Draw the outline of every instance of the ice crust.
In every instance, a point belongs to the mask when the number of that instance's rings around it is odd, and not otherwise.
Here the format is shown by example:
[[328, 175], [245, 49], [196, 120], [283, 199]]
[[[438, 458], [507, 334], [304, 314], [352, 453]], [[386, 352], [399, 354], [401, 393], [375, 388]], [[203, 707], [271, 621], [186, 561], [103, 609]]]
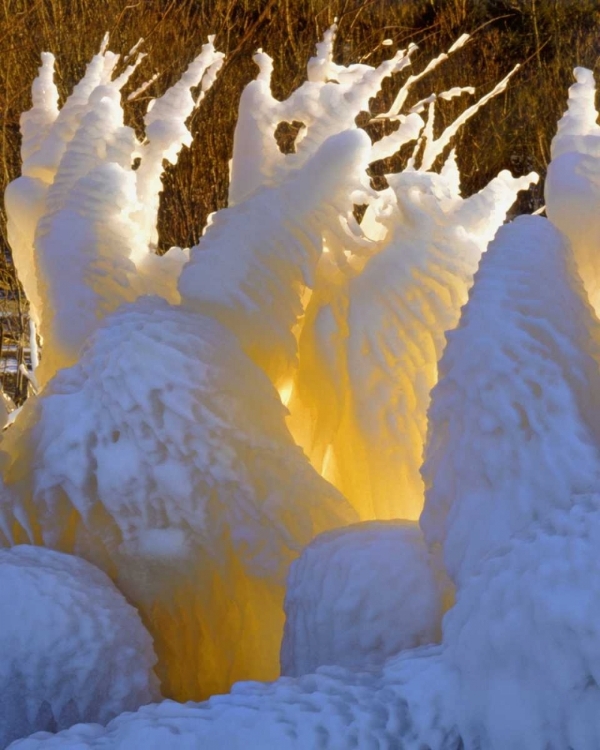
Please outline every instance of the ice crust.
[[79, 722], [106, 723], [124, 711], [131, 711], [158, 698], [157, 681], [152, 669], [156, 661], [151, 640], [137, 613], [103, 573], [81, 559], [38, 547], [20, 545], [0, 552], [0, 747], [4, 748], [15, 739], [40, 730], [59, 731]]
[[317, 537], [292, 564], [288, 575], [285, 603], [286, 620], [281, 652], [281, 674], [298, 677], [313, 672], [322, 665], [335, 665], [358, 671], [381, 667], [385, 660], [407, 649], [438, 642], [441, 636], [442, 586], [435, 578], [428, 551], [417, 523], [405, 521], [371, 521], [328, 532]]

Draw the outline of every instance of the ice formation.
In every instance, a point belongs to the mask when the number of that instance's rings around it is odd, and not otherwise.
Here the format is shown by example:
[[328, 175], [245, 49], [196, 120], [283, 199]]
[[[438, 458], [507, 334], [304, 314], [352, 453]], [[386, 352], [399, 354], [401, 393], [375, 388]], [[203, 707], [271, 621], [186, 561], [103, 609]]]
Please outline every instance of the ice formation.
[[[404, 144], [414, 140], [422, 150], [419, 169], [411, 165], [401, 173], [387, 175], [388, 190], [355, 198], [369, 204], [360, 229], [350, 223], [348, 232], [325, 235], [326, 252], [321, 258], [299, 339], [299, 368], [284, 391], [290, 414], [290, 430], [319, 472], [342, 491], [363, 519], [418, 518], [423, 505], [423, 486], [419, 472], [425, 435], [429, 392], [437, 378], [436, 366], [445, 344], [444, 332], [455, 326], [482, 253], [519, 193], [537, 179], [536, 174], [516, 179], [504, 171], [476, 196], [461, 198], [458, 171], [451, 151], [440, 174], [429, 171], [462, 123], [507, 85], [509, 76], [434, 139], [435, 96], [429, 99], [427, 126], [416, 110], [403, 115], [398, 114], [410, 87], [422, 74], [407, 79], [389, 115], [400, 118], [400, 128], [373, 144], [369, 160], [373, 162], [394, 154]], [[366, 108], [366, 100], [382, 75], [407, 66], [412, 48], [384, 64], [375, 72], [364, 72], [368, 66], [352, 66], [348, 71], [332, 64], [330, 45], [327, 59], [309, 64], [309, 80], [285, 103], [268, 103], [267, 116], [308, 123], [295, 154], [282, 156], [273, 145], [263, 163], [255, 163], [257, 149], [250, 150], [255, 175], [261, 174], [266, 182], [276, 180], [286, 164], [293, 164], [313, 148], [316, 132], [332, 127], [332, 114], [320, 112], [319, 128], [304, 114], [305, 102], [317, 84], [317, 74], [328, 82], [320, 85], [334, 112], [340, 112], [338, 99], [354, 79], [353, 115]], [[264, 80], [250, 86], [242, 99], [242, 111], [264, 100], [268, 69], [263, 69]], [[439, 96], [451, 98], [474, 89], [454, 89]], [[256, 121], [257, 132], [265, 139], [265, 122]], [[237, 188], [233, 181], [234, 197], [252, 188]]]
[[[189, 135], [181, 122], [194, 105], [189, 89], [200, 79], [209, 86], [222, 59], [209, 43], [182, 80], [148, 111], [144, 145], [123, 124], [119, 92], [130, 70], [113, 78], [118, 59], [103, 48], [59, 113], [47, 56], [35, 85], [33, 109], [23, 119], [24, 174], [7, 191], [10, 231], [19, 266], [45, 341], [43, 390], [23, 411], [3, 440], [0, 545], [27, 541], [78, 554], [104, 570], [139, 611], [155, 642], [162, 689], [169, 698], [200, 698], [226, 689], [237, 679], [277, 677], [285, 576], [291, 563], [282, 667], [288, 675], [268, 684], [245, 682], [203, 704], [164, 702], [116, 717], [84, 715], [85, 725], [18, 741], [14, 748], [242, 748], [369, 747], [593, 750], [600, 742], [595, 587], [600, 467], [600, 328], [576, 269], [593, 298], [593, 264], [563, 204], [565, 189], [593, 195], [596, 129], [590, 76], [581, 70], [554, 145], [555, 165], [550, 169], [548, 211], [574, 246], [546, 219], [521, 218], [499, 231], [488, 253], [481, 257], [518, 191], [534, 179], [502, 173], [477, 195], [462, 198], [454, 155], [445, 151], [457, 126], [506, 84], [506, 79], [435, 139], [435, 96], [400, 114], [410, 85], [444, 59], [443, 55], [405, 82], [387, 116], [399, 120], [398, 131], [374, 143], [354, 123], [387, 77], [409, 66], [412, 47], [376, 68], [334, 64], [332, 28], [308, 65], [308, 81], [282, 103], [270, 95], [270, 58], [258, 52], [259, 77], [243, 94], [231, 168], [230, 207], [215, 216], [187, 262], [179, 250], [159, 259], [155, 223], [162, 157], [173, 159]], [[407, 168], [378, 193], [369, 185], [367, 166], [413, 140], [416, 148]], [[380, 521], [338, 529], [362, 518], [417, 517], [424, 499], [419, 469], [426, 430], [426, 504], [420, 522]], [[301, 122], [294, 153], [281, 153], [275, 137], [279, 122]], [[457, 588], [457, 601], [445, 617], [440, 645], [419, 646], [439, 638], [441, 609], [451, 604], [447, 573]], [[594, 226], [591, 198], [576, 220]], [[360, 226], [352, 212], [357, 204], [368, 205]], [[68, 282], [59, 276], [62, 263], [70, 263]]]
[[300, 365], [288, 403], [291, 414], [290, 429], [317, 469], [346, 495], [362, 518], [418, 518], [423, 505], [423, 485], [419, 472], [425, 438], [430, 390], [437, 380], [437, 363], [445, 345], [445, 332], [456, 325], [481, 255], [520, 190], [526, 188], [535, 177], [514, 178], [504, 171], [476, 196], [461, 199], [453, 154], [441, 174], [410, 170], [387, 176], [390, 187], [381, 199], [386, 205], [366, 217], [368, 222], [378, 221], [388, 232], [371, 256], [340, 266], [324, 255], [300, 338]]
[[381, 667], [386, 659], [404, 650], [440, 641], [443, 590], [434, 576], [429, 554], [417, 523], [404, 521], [371, 521], [328, 532], [316, 538], [292, 565], [288, 576], [285, 603], [286, 620], [281, 652], [281, 674], [289, 676], [298, 676], [313, 672], [322, 665], [335, 665], [359, 671]]
[[[31, 305], [31, 310], [46, 348], [38, 376], [44, 383], [60, 368], [76, 362], [80, 348], [105, 314], [145, 293], [156, 293], [177, 302], [176, 280], [187, 257], [178, 247], [161, 257], [156, 255], [156, 219], [164, 159], [174, 162], [183, 144], [189, 144], [192, 137], [183, 123], [196, 105], [189, 89], [202, 81], [202, 92], [211, 84], [224, 56], [208, 42], [180, 80], [152, 105], [145, 117], [146, 142], [140, 144], [132, 128], [124, 125], [120, 91], [137, 65], [132, 63], [116, 76], [121, 57], [106, 50], [106, 39], [99, 53], [92, 59], [83, 77], [59, 112], [58, 93], [53, 80], [54, 56], [44, 53], [39, 77], [33, 84], [33, 108], [21, 117], [23, 174], [8, 186], [5, 197], [8, 221], [8, 234], [17, 271]], [[136, 157], [141, 160], [137, 169], [133, 169]]]
[[[326, 33], [321, 43], [317, 44], [317, 53], [309, 62], [307, 68], [307, 80], [284, 101], [278, 101], [272, 96], [270, 88], [273, 61], [261, 50], [253, 57], [260, 70], [257, 79], [246, 87], [241, 98], [235, 135], [228, 203], [234, 206], [254, 194], [259, 186], [277, 186], [290, 171], [302, 166], [330, 136], [343, 131], [356, 129], [355, 118], [363, 111], [368, 112], [370, 100], [377, 95], [384, 79], [410, 65], [410, 55], [416, 48], [413, 44], [406, 50], [400, 50], [376, 69], [368, 65], [358, 64], [345, 67], [333, 63], [333, 46], [337, 29], [336, 23]], [[296, 152], [283, 154], [280, 150], [275, 137], [277, 125], [282, 122], [296, 122], [302, 125], [294, 144]]]
[[551, 147], [552, 160], [549, 165], [545, 187], [546, 208], [548, 217], [570, 239], [579, 271], [591, 302], [597, 313], [600, 313], [600, 265], [598, 261], [598, 249], [600, 245], [600, 218], [597, 206], [600, 200], [600, 127], [597, 123], [598, 114], [595, 107], [595, 85], [592, 71], [581, 68], [575, 68], [576, 83], [569, 89], [568, 109], [558, 124], [558, 130]]
[[52, 750], [56, 748], [78, 750], [129, 750], [133, 747], [142, 747], [146, 750], [186, 750], [197, 747], [207, 750], [272, 750], [302, 750], [320, 747], [342, 750], [349, 748], [401, 748], [408, 750], [460, 750], [460, 740], [446, 702], [446, 696], [451, 696], [455, 687], [453, 672], [445, 667], [439, 646], [427, 649], [410, 651], [388, 661], [381, 671], [374, 673], [357, 673], [338, 668], [323, 668], [316, 674], [293, 679], [284, 677], [271, 684], [242, 683], [234, 687], [230, 695], [213, 697], [206, 704], [163, 702], [117, 718], [106, 728], [95, 725], [80, 725], [58, 735], [43, 734], [14, 743], [10, 750]]
[[285, 411], [272, 384], [241, 350], [235, 337], [215, 321], [147, 296], [107, 317], [89, 342], [77, 365], [59, 372], [8, 434], [4, 447], [17, 459], [5, 469], [8, 486], [18, 497], [3, 510], [1, 543], [28, 540], [84, 556], [109, 573], [129, 600], [139, 608], [155, 640], [162, 692], [183, 699], [223, 692], [236, 680], [259, 676], [266, 680], [277, 676], [285, 576], [290, 562], [317, 533], [357, 519], [346, 501], [314, 471], [285, 427]]
[[84, 560], [42, 548], [23, 545], [0, 551], [0, 737], [0, 747], [4, 748], [13, 740], [37, 731], [59, 731], [79, 722], [106, 723], [124, 711], [131, 711], [158, 698], [157, 681], [152, 669], [156, 660], [151, 639], [134, 610], [106, 576]]
[[543, 517], [546, 508], [568, 507], [572, 494], [600, 489], [600, 325], [586, 297], [567, 242], [548, 220], [538, 217], [520, 217], [501, 229], [482, 260], [468, 304], [464, 308], [458, 328], [448, 334], [448, 343], [440, 364], [440, 381], [433, 390], [423, 474], [427, 489], [425, 507], [420, 521], [428, 544], [443, 548], [444, 564], [457, 586], [477, 570], [482, 559], [532, 522]]
[[[62, 331], [66, 349], [81, 356], [79, 362], [56, 376], [4, 443], [5, 476], [14, 500], [2, 509], [5, 543], [31, 540], [88, 557], [110, 574], [141, 611], [157, 642], [158, 670], [166, 695], [196, 698], [227, 689], [235, 679], [277, 676], [284, 578], [288, 563], [316, 533], [358, 520], [343, 498], [314, 472], [288, 434], [280, 401], [242, 350], [281, 388], [296, 364], [296, 334], [325, 241], [343, 259], [343, 237], [360, 247], [370, 246], [351, 217], [354, 201], [373, 195], [365, 172], [370, 160], [418, 132], [417, 114], [374, 151], [367, 136], [353, 124], [357, 113], [377, 91], [383, 77], [406, 64], [402, 53], [376, 71], [366, 66], [347, 69], [332, 66], [328, 42], [309, 65], [311, 84], [296, 97], [295, 111], [307, 110], [312, 117], [295, 155], [282, 155], [276, 179], [265, 179], [213, 220], [178, 281], [184, 306], [170, 307], [152, 299], [140, 302], [86, 328], [87, 346], [79, 353], [83, 336]], [[73, 94], [87, 103], [81, 123], [96, 122], [99, 103], [112, 112], [106, 123], [117, 123], [117, 94], [125, 74], [110, 83], [115, 57], [102, 50]], [[82, 229], [96, 238], [87, 244], [93, 260], [71, 294], [94, 298], [96, 285], [107, 285], [105, 269], [92, 254], [98, 244], [84, 191]], [[70, 147], [87, 132], [83, 126], [68, 141], [61, 163], [86, 174], [89, 154]], [[49, 196], [46, 213], [39, 219], [35, 246], [45, 223], [74, 248], [69, 223], [55, 220]], [[76, 203], [81, 185], [59, 171], [48, 189]], [[162, 144], [160, 122], [171, 120], [160, 109], [167, 93], [146, 116], [148, 136]], [[135, 265], [141, 252], [152, 251], [152, 234], [147, 231], [125, 262]], [[138, 190], [144, 185], [144, 153], [139, 170], [126, 172]], [[248, 110], [243, 110], [236, 140], [253, 128]], [[51, 285], [38, 290], [50, 306], [54, 300]], [[106, 127], [106, 154], [122, 151], [111, 147], [112, 129]], [[119, 143], [131, 141], [132, 133], [118, 125]], [[55, 120], [65, 119], [74, 106], [69, 99]], [[175, 89], [190, 102], [188, 79]], [[209, 45], [205, 50], [206, 64], [216, 55]], [[349, 111], [340, 106], [340, 85]], [[124, 301], [106, 293], [110, 305]], [[42, 261], [35, 267], [44, 279]], [[324, 63], [329, 71], [315, 72]]]
[[[440, 368], [441, 378], [430, 409], [431, 430], [426, 474], [431, 485], [423, 520], [426, 531], [444, 529], [449, 567], [459, 585], [456, 604], [444, 618], [442, 645], [408, 650], [367, 671], [349, 671], [340, 667], [321, 667], [315, 674], [282, 678], [271, 684], [241, 683], [227, 696], [212, 697], [207, 703], [182, 705], [167, 701], [117, 718], [107, 727], [79, 725], [57, 736], [43, 735], [17, 742], [13, 750], [124, 748], [133, 745], [174, 750], [199, 742], [205, 748], [403, 747], [413, 749], [458, 750], [463, 747], [496, 750], [594, 749], [598, 745], [600, 705], [595, 617], [600, 601], [596, 584], [600, 496], [586, 491], [596, 483], [597, 467], [594, 393], [598, 393], [593, 355], [597, 342], [597, 321], [586, 299], [565, 239], [546, 219], [523, 217], [502, 229], [482, 262], [460, 325], [451, 336]], [[351, 530], [324, 538], [339, 545], [346, 571], [350, 570]], [[468, 546], [464, 560], [457, 553], [459, 530]], [[464, 504], [478, 491], [478, 504], [467, 517]], [[476, 543], [483, 536], [485, 549]]]
[[236, 334], [245, 352], [268, 374], [275, 385], [281, 387], [287, 380], [297, 361], [297, 342], [294, 334], [304, 310], [303, 301], [314, 284], [315, 270], [321, 254], [323, 227], [333, 226], [352, 209], [351, 196], [354, 190], [360, 190], [370, 151], [370, 140], [363, 130], [353, 129], [330, 136], [303, 166], [293, 171], [276, 187], [264, 187], [240, 204], [217, 213], [199, 245], [192, 249], [190, 261], [183, 270], [178, 283], [183, 305], [217, 320]]

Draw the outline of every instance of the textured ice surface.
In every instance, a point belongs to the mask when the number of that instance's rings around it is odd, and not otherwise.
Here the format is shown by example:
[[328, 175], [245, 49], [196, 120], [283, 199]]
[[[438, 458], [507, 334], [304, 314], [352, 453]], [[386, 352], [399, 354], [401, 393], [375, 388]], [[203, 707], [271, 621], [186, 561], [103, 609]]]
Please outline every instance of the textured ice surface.
[[423, 474], [428, 492], [421, 522], [428, 543], [442, 548], [447, 571], [458, 586], [477, 569], [482, 559], [536, 519], [543, 518], [547, 509], [569, 507], [571, 495], [600, 488], [600, 371], [600, 324], [587, 300], [566, 240], [545, 218], [521, 217], [501, 228], [483, 259], [458, 328], [448, 334], [448, 343], [440, 364], [440, 380], [432, 393], [428, 437]]
[[289, 564], [318, 532], [356, 521], [356, 515], [341, 495], [315, 472], [285, 426], [285, 410], [273, 386], [260, 369], [243, 354], [235, 337], [217, 322], [148, 296], [106, 318], [87, 346], [78, 364], [57, 374], [36, 402], [28, 402], [24, 413], [5, 439], [8, 487], [19, 498], [5, 505], [0, 544], [29, 540], [82, 555], [109, 573], [126, 596], [140, 608], [155, 641], [164, 693], [181, 698], [200, 697], [226, 690], [234, 680], [252, 677], [272, 678], [278, 675], [278, 655], [283, 623], [284, 582]]
[[286, 620], [281, 652], [282, 675], [297, 676], [309, 673], [324, 665], [336, 665], [359, 671], [381, 666], [385, 660], [405, 649], [436, 642], [440, 639], [442, 606], [440, 586], [434, 577], [428, 551], [417, 523], [397, 521], [375, 522], [364, 523], [325, 533], [314, 540], [292, 564], [288, 578], [285, 604]]
[[0, 747], [4, 747], [15, 739], [40, 730], [58, 731], [80, 722], [106, 723], [124, 711], [131, 711], [158, 698], [157, 681], [152, 671], [156, 660], [151, 639], [134, 610], [104, 574], [83, 560], [39, 547], [23, 545], [0, 551]]
[[430, 390], [437, 380], [437, 363], [445, 345], [445, 332], [455, 326], [479, 260], [520, 189], [527, 188], [534, 176], [515, 179], [504, 171], [479, 193], [465, 200], [460, 197], [457, 173], [452, 155], [442, 174], [411, 171], [386, 176], [391, 187], [381, 196], [384, 206], [366, 215], [367, 232], [383, 227], [388, 234], [371, 253], [341, 267], [329, 254], [323, 255], [299, 344], [300, 365], [288, 404], [291, 414], [290, 429], [317, 469], [346, 495], [363, 519], [404, 517], [417, 519], [423, 505], [423, 483], [419, 472], [427, 427], [426, 416]]
[[600, 263], [598, 259], [598, 249], [600, 245], [600, 216], [598, 210], [600, 198], [600, 126], [596, 123], [598, 115], [595, 105], [595, 85], [592, 71], [581, 68], [575, 68], [576, 83], [569, 89], [568, 109], [558, 124], [558, 130], [551, 147], [552, 159], [548, 168], [545, 192], [547, 215], [554, 224], [567, 235], [572, 245], [578, 268], [591, 301], [597, 313], [600, 312]]
[[214, 697], [204, 704], [177, 704], [170, 701], [119, 717], [106, 728], [80, 725], [55, 737], [44, 735], [14, 744], [11, 750], [50, 750], [57, 748], [84, 750], [128, 750], [135, 747], [147, 750], [189, 750], [200, 747], [204, 750], [274, 750], [304, 750], [321, 747], [339, 750], [371, 748], [417, 750], [427, 747], [437, 750], [459, 750], [460, 745], [446, 698], [454, 693], [454, 674], [445, 668], [438, 647], [406, 654], [387, 663], [380, 673], [354, 673], [338, 668], [330, 668], [297, 679], [283, 678], [272, 684], [244, 683], [235, 686], [231, 695]]

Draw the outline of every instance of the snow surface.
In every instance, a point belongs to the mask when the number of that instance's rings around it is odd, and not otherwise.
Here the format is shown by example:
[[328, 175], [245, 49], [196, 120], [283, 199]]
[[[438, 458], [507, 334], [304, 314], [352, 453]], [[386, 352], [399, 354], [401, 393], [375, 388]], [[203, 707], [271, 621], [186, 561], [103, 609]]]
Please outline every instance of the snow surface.
[[322, 665], [336, 665], [359, 671], [381, 667], [385, 660], [403, 650], [440, 641], [441, 636], [442, 588], [434, 576], [428, 551], [417, 523], [403, 521], [371, 521], [328, 532], [316, 538], [292, 564], [288, 577], [285, 604], [286, 621], [281, 651], [281, 674], [289, 676], [298, 676], [313, 672]]
[[124, 711], [131, 711], [158, 698], [157, 681], [152, 669], [156, 661], [151, 640], [138, 615], [106, 576], [84, 560], [39, 547], [20, 545], [0, 552], [0, 745], [3, 749], [15, 739], [40, 730], [58, 731], [80, 722], [106, 723]]

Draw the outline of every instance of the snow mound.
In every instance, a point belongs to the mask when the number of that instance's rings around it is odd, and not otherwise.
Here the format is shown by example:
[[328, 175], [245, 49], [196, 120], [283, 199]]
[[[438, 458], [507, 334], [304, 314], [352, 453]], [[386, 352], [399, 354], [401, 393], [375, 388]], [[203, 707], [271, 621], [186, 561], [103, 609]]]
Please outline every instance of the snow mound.
[[458, 671], [458, 724], [466, 747], [480, 747], [492, 750], [545, 750], [549, 748], [573, 748], [591, 750], [600, 747], [600, 628], [597, 621], [600, 608], [600, 495], [574, 497], [573, 504], [554, 512], [515, 537], [480, 565], [480, 569], [459, 592], [456, 604], [444, 620], [444, 639], [448, 644], [445, 655], [446, 664]]
[[600, 371], [600, 325], [586, 298], [566, 241], [547, 219], [533, 217], [521, 217], [501, 228], [482, 261], [458, 328], [447, 335], [448, 343], [440, 364], [440, 381], [433, 391], [423, 474], [427, 490], [421, 523], [427, 543], [441, 550], [450, 577], [460, 586], [476, 570], [484, 557], [536, 519], [543, 518], [550, 508], [569, 507], [571, 495], [600, 488]]
[[5, 748], [12, 740], [40, 730], [59, 731], [79, 722], [106, 723], [124, 711], [133, 711], [159, 697], [152, 668], [156, 661], [151, 640], [138, 615], [103, 573], [81, 559], [38, 547], [23, 545], [0, 551], [0, 740], [0, 747]]
[[442, 607], [440, 587], [434, 577], [428, 552], [417, 524], [399, 521], [375, 522], [364, 523], [325, 533], [314, 540], [292, 564], [288, 578], [285, 603], [286, 621], [281, 652], [281, 670], [283, 675], [298, 676], [312, 672], [322, 665], [335, 665], [359, 671], [379, 667], [390, 657], [405, 649], [436, 642], [440, 639]]
[[317, 533], [358, 520], [347, 502], [313, 469], [285, 426], [285, 409], [267, 376], [242, 352], [235, 337], [215, 321], [171, 305], [158, 298], [145, 297], [105, 318], [74, 367], [60, 371], [5, 437], [7, 486], [16, 497], [0, 536], [1, 545], [27, 540], [81, 555], [109, 573], [126, 596], [141, 610], [156, 643], [163, 692], [184, 699], [225, 691], [236, 679], [276, 677], [283, 620], [284, 581], [290, 563]]

